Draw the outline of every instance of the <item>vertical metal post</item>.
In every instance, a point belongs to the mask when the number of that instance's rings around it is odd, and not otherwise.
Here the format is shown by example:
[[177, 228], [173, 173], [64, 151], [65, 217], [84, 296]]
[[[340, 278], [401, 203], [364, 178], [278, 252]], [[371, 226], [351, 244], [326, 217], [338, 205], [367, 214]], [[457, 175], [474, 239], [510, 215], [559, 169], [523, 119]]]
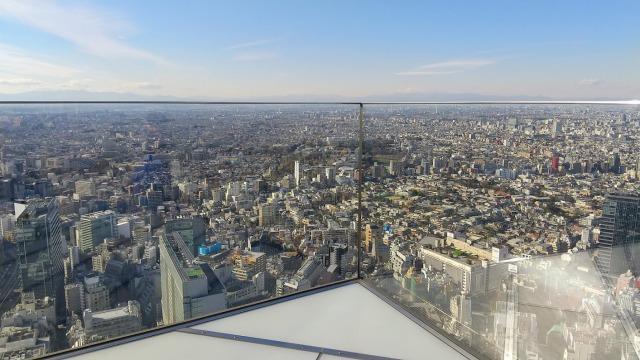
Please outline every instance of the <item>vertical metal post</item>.
[[363, 150], [364, 134], [364, 111], [363, 104], [359, 103], [359, 118], [358, 141], [358, 155], [357, 153], [358, 171], [359, 175], [357, 185], [357, 205], [358, 209], [357, 226], [357, 241], [356, 245], [357, 255], [357, 275], [358, 279], [362, 279], [361, 268], [362, 236], [362, 217], [363, 213], [362, 206], [362, 192], [364, 176], [363, 161], [363, 156], [364, 148]]

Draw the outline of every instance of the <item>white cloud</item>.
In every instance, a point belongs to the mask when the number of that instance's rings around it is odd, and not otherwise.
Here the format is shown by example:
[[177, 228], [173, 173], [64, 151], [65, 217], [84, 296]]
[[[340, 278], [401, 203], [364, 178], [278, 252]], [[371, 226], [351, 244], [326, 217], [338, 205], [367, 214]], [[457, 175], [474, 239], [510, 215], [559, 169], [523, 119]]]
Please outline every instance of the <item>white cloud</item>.
[[497, 61], [490, 59], [455, 59], [446, 61], [433, 63], [422, 65], [412, 70], [399, 72], [395, 73], [395, 75], [404, 76], [422, 76], [445, 75], [459, 73], [464, 71], [486, 66], [495, 64]]
[[261, 39], [263, 40], [259, 40], [248, 42], [235, 44], [228, 47], [226, 48], [234, 50], [237, 49], [241, 49], [260, 46], [270, 44], [275, 42], [279, 40], [277, 39]]
[[460, 60], [452, 60], [441, 62], [432, 63], [420, 66], [419, 69], [427, 70], [428, 69], [448, 69], [451, 71], [470, 69], [495, 64], [496, 62], [495, 60], [485, 59], [462, 59]]
[[441, 75], [445, 75], [457, 73], [462, 72], [460, 71], [422, 71], [418, 70], [416, 71], [409, 71], [399, 72], [395, 73], [395, 75], [404, 76], [424, 76]]
[[72, 6], [53, 0], [48, 1], [26, 0], [1, 0], [0, 5], [0, 16], [15, 19], [27, 25], [69, 41], [84, 50], [97, 56], [108, 58], [125, 58], [145, 60], [161, 64], [167, 64], [165, 60], [147, 51], [133, 47], [120, 39], [121, 33], [127, 26], [116, 18], [87, 7], [78, 5]]
[[14, 78], [6, 79], [0, 78], [0, 85], [19, 86], [25, 86], [40, 85], [41, 83], [42, 82], [33, 79], [23, 78]]
[[233, 59], [239, 61], [262, 61], [269, 60], [277, 58], [277, 54], [275, 52], [265, 51], [263, 52], [251, 52], [241, 53], [234, 56]]
[[592, 78], [585, 78], [587, 79], [582, 79], [579, 83], [579, 85], [586, 86], [597, 86], [602, 84], [604, 82], [600, 79]]
[[59, 84], [56, 84], [55, 87], [67, 90], [88, 90], [95, 82], [95, 80], [90, 78], [74, 78]]
[[124, 89], [133, 90], [131, 89], [148, 90], [154, 90], [161, 89], [162, 85], [155, 83], [144, 81], [140, 82], [136, 82], [124, 83], [123, 86]]
[[34, 56], [23, 50], [0, 43], [0, 73], [9, 74], [17, 78], [30, 78], [37, 77], [60, 78], [73, 76], [78, 70]]

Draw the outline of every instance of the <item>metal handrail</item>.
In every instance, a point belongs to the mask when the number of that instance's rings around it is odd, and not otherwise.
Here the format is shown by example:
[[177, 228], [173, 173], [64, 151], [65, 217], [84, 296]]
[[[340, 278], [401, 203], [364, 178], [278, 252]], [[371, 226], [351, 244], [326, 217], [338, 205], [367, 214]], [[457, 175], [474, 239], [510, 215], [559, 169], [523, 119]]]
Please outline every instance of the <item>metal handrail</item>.
[[138, 104], [142, 105], [147, 104], [170, 105], [361, 105], [365, 106], [370, 105], [640, 105], [640, 100], [635, 99], [631, 100], [519, 100], [503, 101], [499, 100], [465, 101], [200, 101], [184, 100], [167, 101], [145, 100], [115, 100], [111, 101], [89, 100], [44, 100], [40, 101], [20, 100], [8, 100], [4, 101], [0, 100], [0, 105], [25, 105], [92, 104]]

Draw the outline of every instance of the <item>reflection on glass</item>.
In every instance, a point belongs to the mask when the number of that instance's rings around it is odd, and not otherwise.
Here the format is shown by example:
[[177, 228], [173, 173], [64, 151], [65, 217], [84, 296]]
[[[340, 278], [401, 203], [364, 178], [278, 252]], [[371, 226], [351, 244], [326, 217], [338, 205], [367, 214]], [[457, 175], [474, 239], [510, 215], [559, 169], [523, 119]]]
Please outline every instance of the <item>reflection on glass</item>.
[[366, 281], [422, 321], [435, 327], [478, 356], [500, 359], [637, 359], [640, 342], [637, 329], [640, 319], [640, 213], [640, 120], [637, 107], [580, 105], [386, 106], [367, 106], [364, 155], [365, 162], [363, 248], [363, 271]]
[[0, 106], [0, 227], [2, 243], [0, 254], [0, 358], [32, 358], [214, 313], [227, 309], [351, 278], [358, 272], [355, 245], [357, 210], [355, 172], [357, 165], [357, 108], [353, 106], [235, 105], [215, 106], [139, 104], [135, 105], [104, 105]]

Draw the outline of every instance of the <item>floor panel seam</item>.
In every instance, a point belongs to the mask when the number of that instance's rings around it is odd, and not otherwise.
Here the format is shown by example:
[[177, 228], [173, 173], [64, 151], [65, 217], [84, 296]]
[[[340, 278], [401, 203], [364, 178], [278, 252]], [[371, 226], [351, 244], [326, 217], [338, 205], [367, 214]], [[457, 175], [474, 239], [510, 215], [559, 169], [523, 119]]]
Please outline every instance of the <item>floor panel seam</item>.
[[262, 345], [272, 346], [296, 350], [317, 353], [320, 359], [322, 354], [339, 356], [353, 359], [372, 360], [398, 360], [395, 358], [367, 354], [324, 347], [311, 345], [305, 345], [283, 341], [260, 338], [234, 334], [204, 330], [189, 328], [176, 329], [176, 332], [217, 338], [245, 342]]

